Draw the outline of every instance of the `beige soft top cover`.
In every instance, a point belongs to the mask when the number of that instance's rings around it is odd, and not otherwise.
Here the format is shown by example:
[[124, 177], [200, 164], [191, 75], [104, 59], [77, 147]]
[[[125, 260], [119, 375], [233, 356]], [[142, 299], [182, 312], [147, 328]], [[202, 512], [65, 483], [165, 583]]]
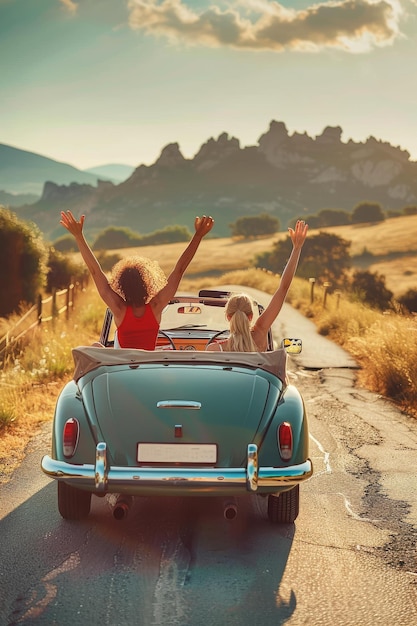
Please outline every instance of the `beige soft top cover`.
[[78, 381], [81, 377], [101, 366], [128, 365], [138, 365], [148, 363], [158, 363], [165, 364], [172, 363], [197, 364], [219, 364], [224, 366], [231, 365], [256, 367], [271, 373], [282, 381], [286, 381], [287, 352], [283, 349], [267, 352], [236, 352], [204, 351], [174, 351], [166, 351], [160, 350], [150, 351], [135, 349], [121, 349], [80, 346], [72, 350], [75, 365], [74, 380]]

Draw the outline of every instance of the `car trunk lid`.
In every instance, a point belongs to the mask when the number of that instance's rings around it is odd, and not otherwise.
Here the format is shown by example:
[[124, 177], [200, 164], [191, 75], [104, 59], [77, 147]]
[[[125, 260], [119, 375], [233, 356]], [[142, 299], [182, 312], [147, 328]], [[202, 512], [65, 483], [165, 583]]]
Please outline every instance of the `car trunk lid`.
[[[107, 445], [114, 464], [120, 465], [134, 465], [138, 463], [138, 444], [198, 444], [204, 446], [215, 443], [216, 453], [216, 465], [221, 466], [239, 466], [245, 463], [247, 444], [253, 441], [260, 424], [264, 425], [272, 414], [277, 402], [282, 383], [261, 369], [235, 365], [147, 363], [143, 365], [127, 366], [98, 370], [90, 385], [86, 385], [83, 391], [85, 404], [94, 415], [90, 416]], [[188, 457], [180, 453], [178, 463], [187, 462]]]

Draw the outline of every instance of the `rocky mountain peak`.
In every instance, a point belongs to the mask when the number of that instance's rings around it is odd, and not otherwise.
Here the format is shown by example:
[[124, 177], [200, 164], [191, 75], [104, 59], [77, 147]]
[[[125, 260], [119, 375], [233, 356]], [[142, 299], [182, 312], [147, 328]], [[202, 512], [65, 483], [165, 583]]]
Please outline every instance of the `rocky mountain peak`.
[[164, 167], [173, 168], [183, 164], [186, 159], [185, 159], [180, 150], [179, 145], [177, 142], [166, 145], [162, 150], [160, 156], [155, 163], [156, 166], [160, 166]]
[[148, 166], [140, 165], [129, 179], [120, 184], [100, 183], [96, 186], [74, 182], [67, 186], [49, 182], [45, 184], [43, 196], [36, 204], [23, 206], [20, 216], [36, 222], [45, 233], [51, 233], [51, 213], [57, 225], [60, 210], [72, 209], [76, 214], [88, 213], [88, 227], [96, 232], [105, 225], [128, 226], [141, 232], [149, 232], [172, 224], [191, 225], [196, 214], [212, 214], [216, 221], [216, 232], [220, 237], [229, 234], [229, 225], [239, 217], [267, 212], [279, 218], [283, 226], [296, 217], [328, 208], [350, 210], [363, 200], [379, 202], [385, 210], [400, 210], [408, 205], [417, 204], [417, 162], [411, 161], [406, 151], [370, 136], [364, 142], [342, 141], [342, 127], [327, 126], [319, 136], [311, 137], [306, 132], [289, 134], [285, 123], [272, 120], [267, 131], [259, 139], [257, 145], [241, 147], [237, 138], [223, 131], [217, 138], [211, 137], [203, 144], [193, 158], [185, 159], [177, 142], [165, 146], [156, 162]]
[[209, 169], [221, 161], [230, 157], [231, 155], [236, 154], [240, 151], [240, 143], [238, 139], [234, 137], [229, 137], [228, 133], [224, 132], [219, 135], [218, 139], [210, 138], [207, 142], [203, 144], [194, 158], [194, 162], [198, 170]]
[[316, 137], [316, 142], [319, 144], [333, 145], [342, 143], [341, 138], [343, 131], [340, 126], [332, 127], [328, 126], [324, 129], [322, 134]]

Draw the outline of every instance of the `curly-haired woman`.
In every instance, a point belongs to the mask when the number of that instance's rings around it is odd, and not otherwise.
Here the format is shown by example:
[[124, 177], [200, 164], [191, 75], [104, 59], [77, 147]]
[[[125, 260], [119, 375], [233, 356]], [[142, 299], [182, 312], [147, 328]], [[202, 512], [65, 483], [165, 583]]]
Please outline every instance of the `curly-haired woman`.
[[158, 263], [143, 257], [128, 257], [118, 262], [114, 267], [109, 281], [84, 236], [83, 229], [85, 218], [84, 214], [78, 222], [70, 211], [61, 212], [60, 223], [74, 236], [81, 254], [87, 266], [102, 299], [112, 312], [117, 329], [118, 344], [123, 348], [138, 348], [154, 351], [163, 309], [174, 296], [184, 273], [194, 256], [203, 237], [212, 229], [214, 222], [212, 217], [203, 216], [195, 218], [195, 233], [187, 247], [178, 260], [167, 280]]

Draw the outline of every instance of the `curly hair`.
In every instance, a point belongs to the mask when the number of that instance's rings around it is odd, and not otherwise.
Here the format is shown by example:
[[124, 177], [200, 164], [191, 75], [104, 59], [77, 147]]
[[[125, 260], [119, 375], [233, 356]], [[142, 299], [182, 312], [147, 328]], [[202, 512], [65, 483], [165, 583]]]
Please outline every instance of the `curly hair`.
[[123, 259], [116, 263], [111, 272], [110, 285], [125, 301], [127, 305], [134, 306], [140, 306], [147, 303], [167, 284], [167, 279], [163, 271], [157, 262], [147, 258], [138, 256], [132, 256]]
[[227, 317], [230, 321], [230, 335], [228, 341], [230, 351], [250, 352], [259, 351], [252, 338], [250, 322], [250, 318], [254, 314], [250, 297], [243, 293], [231, 296], [227, 302], [225, 311]]

